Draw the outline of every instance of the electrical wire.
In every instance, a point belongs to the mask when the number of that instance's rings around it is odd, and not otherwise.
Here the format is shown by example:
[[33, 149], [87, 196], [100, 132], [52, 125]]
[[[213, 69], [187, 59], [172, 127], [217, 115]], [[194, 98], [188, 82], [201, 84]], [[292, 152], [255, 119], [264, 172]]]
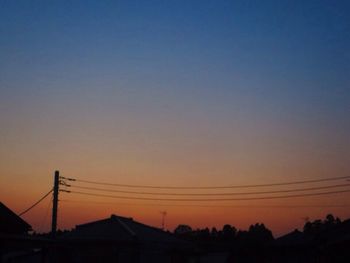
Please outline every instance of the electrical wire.
[[350, 182], [346, 184], [340, 184], [324, 186], [316, 187], [302, 188], [283, 190], [266, 191], [252, 192], [246, 192], [216, 193], [165, 193], [149, 192], [129, 191], [110, 189], [90, 187], [87, 187], [75, 185], [70, 185], [69, 187], [80, 189], [96, 191], [109, 192], [123, 193], [128, 194], [151, 195], [164, 196], [222, 196], [245, 195], [250, 195], [271, 194], [284, 193], [297, 192], [312, 191], [329, 189], [345, 187], [350, 186]]
[[71, 181], [75, 181], [89, 184], [113, 186], [131, 188], [139, 188], [162, 189], [222, 189], [245, 188], [269, 187], [279, 186], [294, 185], [300, 184], [317, 183], [332, 181], [350, 179], [350, 176], [343, 176], [341, 177], [332, 177], [320, 179], [307, 180], [299, 181], [292, 181], [279, 183], [259, 184], [235, 185], [208, 186], [162, 186], [146, 185], [124, 184], [111, 183], [95, 181], [86, 180], [75, 178], [65, 178]]
[[256, 200], [279, 199], [289, 198], [302, 197], [316, 196], [327, 195], [350, 192], [350, 189], [346, 190], [333, 191], [325, 192], [314, 193], [296, 194], [292, 195], [270, 196], [257, 197], [239, 198], [227, 198], [205, 199], [194, 199], [188, 198], [184, 199], [172, 198], [158, 198], [136, 197], [132, 197], [120, 196], [100, 194], [86, 192], [74, 191], [70, 191], [70, 193], [84, 195], [100, 197], [104, 197], [122, 199], [136, 200], [157, 201], [192, 201], [196, 202], [219, 201], [235, 201]]
[[339, 205], [208, 205], [202, 204], [204, 205], [192, 204], [178, 204], [160, 203], [162, 204], [156, 203], [127, 203], [105, 202], [99, 202], [95, 201], [79, 200], [64, 199], [60, 202], [71, 203], [81, 203], [91, 205], [95, 204], [96, 205], [104, 205], [127, 206], [155, 206], [160, 207], [158, 206], [171, 207], [202, 207], [225, 208], [339, 208], [350, 207], [350, 205], [345, 204]]
[[53, 190], [52, 188], [51, 190], [36, 202], [31, 206], [25, 210], [21, 213], [18, 215], [21, 216], [29, 211], [37, 205], [49, 195]]

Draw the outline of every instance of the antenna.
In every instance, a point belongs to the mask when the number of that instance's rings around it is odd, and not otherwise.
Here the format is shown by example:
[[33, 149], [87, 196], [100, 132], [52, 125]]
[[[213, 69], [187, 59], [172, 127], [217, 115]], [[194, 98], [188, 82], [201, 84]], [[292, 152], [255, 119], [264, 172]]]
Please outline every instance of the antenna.
[[162, 211], [160, 212], [162, 216], [162, 230], [165, 230], [165, 218], [167, 214], [167, 211]]

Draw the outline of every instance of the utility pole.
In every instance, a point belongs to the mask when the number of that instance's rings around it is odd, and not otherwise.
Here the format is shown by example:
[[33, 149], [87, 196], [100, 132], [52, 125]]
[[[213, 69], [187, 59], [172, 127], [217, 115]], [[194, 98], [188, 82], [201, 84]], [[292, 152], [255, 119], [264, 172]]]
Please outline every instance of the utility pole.
[[57, 218], [58, 202], [59, 184], [59, 171], [55, 171], [54, 176], [54, 180], [53, 197], [53, 201], [52, 218], [52, 222], [51, 235], [54, 239], [55, 238], [57, 229]]
[[166, 213], [168, 212], [164, 211], [159, 212], [162, 214], [162, 230], [165, 230], [165, 216], [168, 214]]

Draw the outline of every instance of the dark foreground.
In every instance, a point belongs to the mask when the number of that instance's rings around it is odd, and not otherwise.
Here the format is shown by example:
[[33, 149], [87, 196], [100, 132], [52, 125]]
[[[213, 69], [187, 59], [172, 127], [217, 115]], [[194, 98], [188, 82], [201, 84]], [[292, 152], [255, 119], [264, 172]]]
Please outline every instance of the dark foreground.
[[327, 216], [325, 220], [318, 220], [306, 223], [302, 231], [296, 230], [282, 237], [275, 239], [270, 231], [262, 224], [254, 224], [246, 231], [238, 231], [230, 225], [225, 225], [222, 230], [212, 229], [204, 229], [192, 230], [188, 225], [178, 225], [173, 234], [135, 221], [131, 218], [113, 215], [109, 218], [80, 225], [71, 231], [59, 232], [56, 236], [21, 233], [12, 233], [6, 229], [2, 229], [0, 235], [0, 256], [1, 262], [99, 262], [156, 262], [213, 262], [217, 263], [224, 262], [253, 263], [257, 262], [272, 263], [276, 262], [321, 263], [350, 262], [350, 220], [341, 221], [331, 215]]

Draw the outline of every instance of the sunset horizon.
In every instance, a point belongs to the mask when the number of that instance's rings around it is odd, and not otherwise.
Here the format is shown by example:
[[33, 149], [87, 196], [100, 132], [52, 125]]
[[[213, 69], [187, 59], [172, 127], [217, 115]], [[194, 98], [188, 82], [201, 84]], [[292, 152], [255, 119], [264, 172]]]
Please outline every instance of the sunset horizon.
[[[72, 230], [77, 225], [110, 217], [113, 214], [133, 219], [162, 229], [162, 211], [166, 212], [164, 229], [173, 232], [178, 225], [188, 225], [195, 229], [213, 228], [220, 229], [227, 223], [242, 231], [257, 223], [263, 223], [272, 231], [275, 238], [297, 229], [302, 230], [306, 222], [323, 219], [330, 214], [343, 220], [349, 219], [347, 211], [348, 203], [341, 198], [350, 191], [347, 187], [350, 176], [315, 179], [311, 178], [303, 181], [277, 182], [264, 182], [260, 184], [248, 184], [206, 185], [150, 185], [124, 184], [100, 181], [92, 181], [66, 177], [61, 173], [58, 208], [58, 230]], [[52, 208], [52, 189], [44, 199], [29, 211], [21, 203], [13, 206], [24, 219], [31, 223], [35, 232], [40, 233], [47, 233], [51, 232]], [[340, 199], [339, 203], [329, 202], [329, 197]], [[35, 200], [26, 200], [27, 206]], [[11, 200], [3, 202], [11, 205]], [[52, 185], [47, 188], [54, 189]], [[183, 214], [184, 209], [188, 212]], [[25, 212], [22, 216], [20, 212]]]

